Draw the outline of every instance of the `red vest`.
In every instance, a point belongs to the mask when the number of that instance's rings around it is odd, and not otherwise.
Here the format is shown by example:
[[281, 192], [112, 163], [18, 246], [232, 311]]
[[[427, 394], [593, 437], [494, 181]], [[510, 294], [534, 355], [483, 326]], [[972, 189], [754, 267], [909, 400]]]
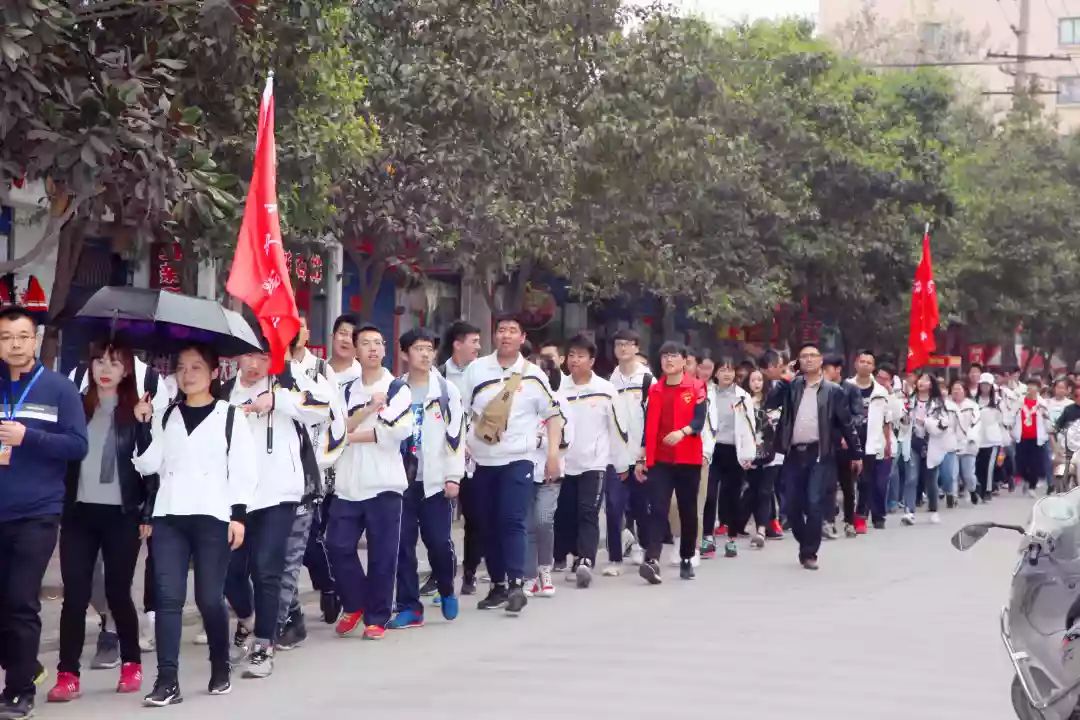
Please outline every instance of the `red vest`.
[[[656, 451], [663, 438], [659, 437], [661, 409], [666, 378], [661, 377], [650, 385], [648, 397], [648, 403], [645, 421], [645, 446], [646, 466], [651, 467], [656, 464]], [[707, 395], [704, 383], [684, 373], [680, 386], [681, 391], [674, 405], [674, 430], [690, 426], [697, 404], [706, 402]], [[700, 433], [686, 437], [675, 446], [675, 463], [680, 464], [701, 465], [703, 461], [703, 447]]]

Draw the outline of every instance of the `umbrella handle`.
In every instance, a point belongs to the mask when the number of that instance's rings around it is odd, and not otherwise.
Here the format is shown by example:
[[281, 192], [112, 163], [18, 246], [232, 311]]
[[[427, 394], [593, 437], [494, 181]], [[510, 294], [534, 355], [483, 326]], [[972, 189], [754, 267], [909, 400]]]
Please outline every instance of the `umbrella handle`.
[[[266, 450], [267, 454], [272, 454], [273, 450], [273, 423], [274, 411], [272, 407], [268, 416], [266, 442]], [[273, 398], [273, 378], [268, 376], [269, 391]]]

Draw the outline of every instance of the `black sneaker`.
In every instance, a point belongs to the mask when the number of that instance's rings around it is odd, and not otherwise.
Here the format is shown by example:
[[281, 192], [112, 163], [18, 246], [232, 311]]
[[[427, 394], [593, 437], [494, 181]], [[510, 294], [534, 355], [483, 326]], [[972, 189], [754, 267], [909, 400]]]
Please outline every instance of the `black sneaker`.
[[292, 650], [302, 644], [307, 638], [307, 633], [304, 618], [302, 612], [296, 612], [289, 615], [285, 625], [280, 632], [276, 649], [284, 651]]
[[464, 575], [461, 586], [460, 595], [474, 595], [477, 591], [477, 587], [475, 575]]
[[102, 630], [98, 635], [95, 655], [91, 663], [91, 669], [110, 669], [118, 667], [121, 663], [119, 641], [117, 634], [112, 632]]
[[873, 527], [878, 530], [882, 530], [886, 528], [886, 520], [873, 520], [872, 523]]
[[30, 718], [34, 715], [34, 699], [33, 695], [14, 695], [10, 696], [6, 694], [0, 697], [0, 719], [5, 720], [22, 720]]
[[224, 695], [230, 693], [232, 688], [231, 683], [231, 667], [227, 664], [222, 666], [212, 667], [210, 680], [208, 686], [208, 692], [212, 695]]
[[478, 602], [477, 607], [480, 610], [497, 609], [506, 605], [509, 599], [509, 593], [506, 587], [493, 583], [487, 596]]
[[654, 560], [648, 560], [639, 566], [639, 575], [649, 583], [653, 585], [661, 584], [662, 581], [660, 567], [658, 561]]
[[517, 581], [511, 585], [505, 609], [507, 613], [515, 614], [519, 614], [527, 604], [528, 601], [523, 588], [521, 581]]
[[695, 578], [696, 574], [691, 561], [687, 560], [682, 560], [680, 563], [680, 578], [686, 580], [691, 580]]
[[342, 613], [342, 605], [337, 593], [332, 591], [328, 592], [325, 591], [321, 593], [320, 602], [320, 608], [325, 623], [333, 625], [337, 622]]
[[945, 499], [946, 499], [946, 507], [951, 509], [956, 507], [956, 497], [953, 495], [947, 495]]
[[183, 700], [178, 682], [174, 680], [169, 681], [158, 678], [155, 683], [151, 692], [144, 697], [144, 705], [150, 707], [162, 707], [183, 702]]
[[974, 491], [970, 493], [970, 500], [972, 505], [977, 505], [980, 501], [980, 497], [978, 493]]
[[419, 593], [421, 597], [426, 597], [435, 595], [437, 591], [437, 582], [432, 572], [420, 587]]
[[575, 570], [575, 581], [578, 588], [584, 589], [590, 586], [592, 579], [592, 564], [589, 559], [585, 558], [580, 560]]

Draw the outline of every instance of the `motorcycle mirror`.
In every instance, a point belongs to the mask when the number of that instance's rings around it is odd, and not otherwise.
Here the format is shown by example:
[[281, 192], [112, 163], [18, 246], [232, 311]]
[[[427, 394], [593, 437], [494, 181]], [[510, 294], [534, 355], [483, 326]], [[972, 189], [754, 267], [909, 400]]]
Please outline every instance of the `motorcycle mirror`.
[[993, 524], [989, 523], [976, 523], [964, 526], [952, 536], [951, 541], [952, 545], [957, 549], [961, 551], [965, 551], [969, 549], [986, 536]]

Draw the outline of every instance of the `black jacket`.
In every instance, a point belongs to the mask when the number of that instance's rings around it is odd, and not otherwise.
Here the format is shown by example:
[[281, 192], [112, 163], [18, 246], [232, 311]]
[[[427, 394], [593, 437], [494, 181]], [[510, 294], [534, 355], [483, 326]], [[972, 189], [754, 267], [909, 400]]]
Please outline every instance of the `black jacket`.
[[[114, 416], [116, 435], [116, 466], [120, 484], [122, 511], [126, 514], [139, 514], [140, 523], [147, 524], [151, 521], [152, 505], [147, 499], [156, 493], [159, 481], [157, 474], [143, 478], [134, 468], [132, 458], [135, 454], [144, 452], [151, 442], [151, 425], [130, 420], [124, 422]], [[70, 511], [78, 496], [78, 485], [82, 463], [70, 463], [66, 480], [65, 511]]]
[[[852, 457], [858, 458], [862, 457], [862, 448], [852, 412], [852, 399], [841, 386], [823, 379], [817, 395], [819, 430], [819, 457], [822, 461], [834, 459], [841, 437], [845, 440]], [[782, 413], [776, 436], [777, 452], [787, 455], [790, 449], [796, 413], [806, 387], [806, 377], [800, 376], [789, 382], [778, 383], [773, 400], [781, 409]]]

